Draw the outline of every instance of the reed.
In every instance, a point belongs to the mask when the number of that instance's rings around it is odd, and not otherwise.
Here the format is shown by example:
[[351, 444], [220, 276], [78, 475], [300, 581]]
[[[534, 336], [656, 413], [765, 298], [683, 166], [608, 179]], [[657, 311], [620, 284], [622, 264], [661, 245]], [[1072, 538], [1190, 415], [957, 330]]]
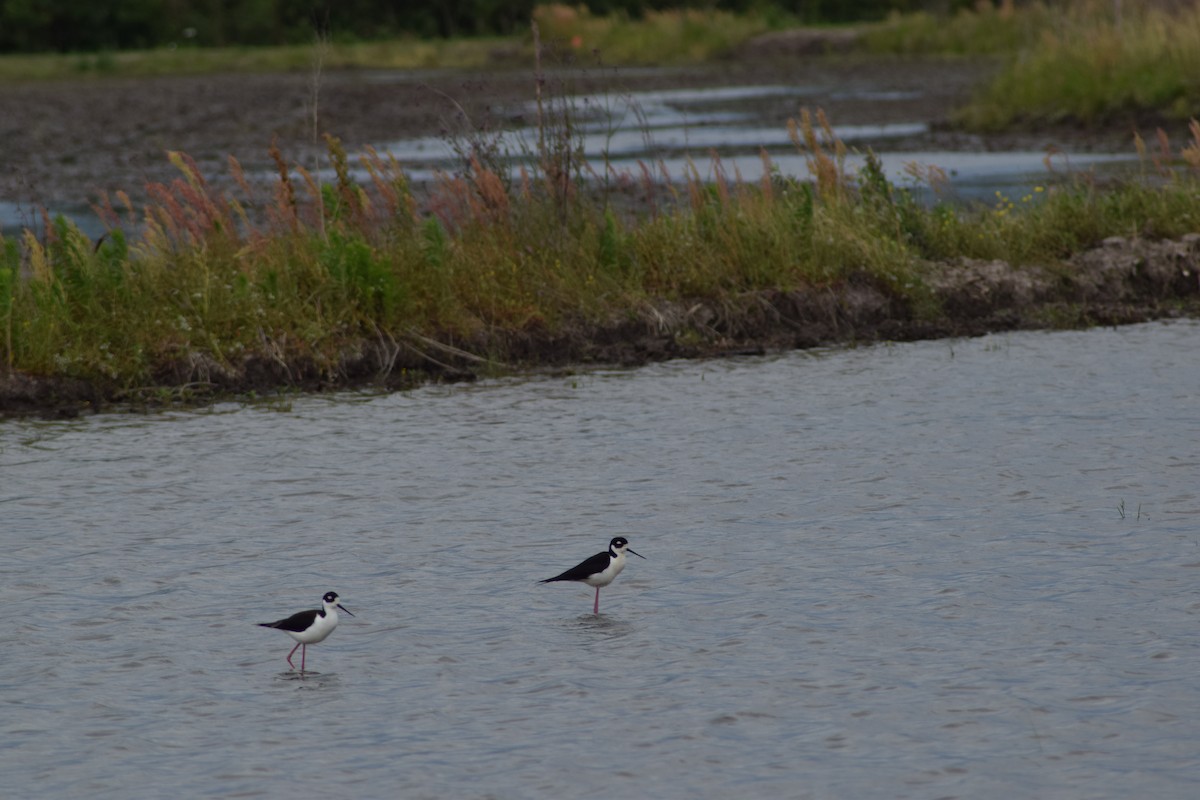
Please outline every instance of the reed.
[[[651, 12], [636, 20], [622, 14], [593, 16], [581, 7], [556, 4], [536, 7], [533, 19], [542, 27], [547, 42], [559, 57], [594, 60], [601, 54], [607, 64], [665, 64], [698, 63], [720, 56], [755, 35], [783, 24], [778, 15], [692, 10]], [[0, 82], [59, 79], [98, 76], [143, 77], [231, 72], [250, 73], [306, 70], [312, 66], [312, 47], [308, 45], [221, 47], [186, 46], [81, 54], [0, 55]], [[324, 46], [324, 69], [477, 69], [529, 63], [534, 43], [523, 37], [474, 37], [447, 40], [407, 38], [362, 42], [330, 41]]]

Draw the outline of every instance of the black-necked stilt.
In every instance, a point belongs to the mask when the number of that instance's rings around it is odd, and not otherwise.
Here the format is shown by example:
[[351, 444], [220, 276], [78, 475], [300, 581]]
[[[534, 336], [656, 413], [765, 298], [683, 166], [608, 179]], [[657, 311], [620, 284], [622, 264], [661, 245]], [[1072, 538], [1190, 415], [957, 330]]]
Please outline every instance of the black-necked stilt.
[[329, 636], [337, 626], [339, 621], [338, 608], [350, 615], [354, 616], [338, 602], [339, 598], [336, 592], [329, 591], [323, 597], [322, 608], [302, 611], [284, 619], [269, 623], [260, 623], [260, 626], [282, 630], [294, 639], [297, 643], [287, 656], [288, 664], [294, 669], [291, 657], [297, 648], [302, 648], [302, 658], [301, 673], [305, 668], [306, 645], [310, 643], [319, 643]]
[[599, 588], [609, 585], [625, 567], [626, 552], [645, 558], [631, 549], [627, 540], [623, 537], [615, 537], [610, 542], [608, 550], [595, 555], [557, 576], [539, 582], [544, 583], [562, 581], [578, 581], [596, 588], [594, 607], [594, 614], [599, 614]]

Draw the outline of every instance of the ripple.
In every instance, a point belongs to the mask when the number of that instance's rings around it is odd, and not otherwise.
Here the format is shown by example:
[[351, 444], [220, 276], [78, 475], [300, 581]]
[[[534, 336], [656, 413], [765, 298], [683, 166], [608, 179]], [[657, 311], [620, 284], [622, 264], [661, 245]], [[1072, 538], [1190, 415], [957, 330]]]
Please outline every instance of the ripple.
[[[342, 796], [786, 797], [960, 796], [975, 799], [1047, 796], [1191, 798], [1200, 738], [1194, 626], [1200, 603], [1189, 598], [1198, 542], [1185, 509], [1200, 507], [1191, 471], [1200, 424], [1172, 409], [1200, 392], [1193, 322], [1055, 334], [1023, 333], [947, 342], [647, 366], [562, 379], [506, 380], [377, 396], [297, 398], [289, 415], [229, 404], [218, 412], [6, 424], [2, 596], [14, 610], [0, 671], [0, 770], [12, 795], [158, 798], [188, 784], [224, 796], [274, 795], [283, 786]], [[285, 639], [265, 636], [253, 623], [333, 589], [351, 599], [354, 613], [308, 657], [320, 670], [282, 670]], [[619, 531], [645, 556], [603, 591], [603, 614], [592, 616], [589, 588], [536, 586], [569, 553], [591, 553]]]

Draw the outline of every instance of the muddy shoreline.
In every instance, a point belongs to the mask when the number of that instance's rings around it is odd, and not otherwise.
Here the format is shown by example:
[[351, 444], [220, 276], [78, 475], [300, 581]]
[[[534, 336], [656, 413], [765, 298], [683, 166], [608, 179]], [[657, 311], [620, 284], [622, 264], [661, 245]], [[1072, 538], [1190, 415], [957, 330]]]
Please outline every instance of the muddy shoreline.
[[979, 335], [1009, 330], [1078, 328], [1200, 316], [1200, 234], [1190, 234], [1177, 241], [1128, 240], [1116, 237], [1057, 266], [1014, 268], [1004, 262], [964, 260], [934, 266], [930, 284], [944, 312], [936, 318], [921, 318], [865, 274], [833, 288], [808, 291], [747, 293], [718, 306], [704, 302], [661, 302], [607, 324], [582, 324], [556, 331], [495, 331], [468, 342], [410, 334], [387, 340], [364, 340], [347, 349], [336, 366], [253, 355], [238, 363], [220, 363], [200, 353], [163, 369], [147, 389], [128, 391], [72, 379], [0, 373], [0, 415], [60, 418], [107, 410], [147, 410], [171, 405], [208, 403], [225, 398], [356, 389], [401, 390], [429, 382], [459, 382], [489, 375], [551, 370], [584, 370], [597, 365], [634, 366], [671, 359], [763, 354], [801, 348]]
[[[199, 356], [164, 367], [144, 390], [123, 391], [78, 380], [0, 373], [0, 415], [70, 416], [100, 409], [148, 407], [291, 390], [318, 391], [360, 387], [403, 388], [431, 380], [461, 380], [513, 370], [578, 368], [591, 364], [639, 364], [671, 358], [716, 356], [836, 344], [983, 334], [990, 331], [1125, 323], [1198, 313], [1200, 236], [1173, 242], [1111, 240], [1057, 268], [1012, 268], [1002, 263], [965, 262], [931, 265], [932, 285], [944, 311], [938, 319], [922, 319], [866, 277], [816, 292], [750, 293], [715, 307], [708, 303], [658, 303], [609, 324], [579, 324], [560, 331], [495, 331], [474, 341], [439, 340], [413, 334], [389, 341], [362, 341], [348, 348], [337, 366], [294, 362], [259, 355], [234, 365]], [[513, 109], [534, 95], [532, 69], [506, 69], [481, 74], [347, 72], [312, 74], [229, 75], [124, 80], [99, 78], [0, 86], [0, 103], [6, 110], [0, 129], [0, 200], [17, 204], [32, 229], [40, 229], [40, 209], [84, 208], [102, 192], [127, 191], [137, 204], [147, 183], [177, 178], [164, 152], [178, 149], [192, 155], [212, 185], [230, 186], [227, 158], [233, 154], [248, 172], [271, 173], [269, 146], [274, 139], [289, 160], [310, 165], [324, 153], [313, 132], [331, 132], [350, 150], [415, 135], [451, 135], [512, 122]], [[807, 56], [764, 48], [761, 55], [685, 70], [552, 69], [546, 74], [548, 90], [564, 93], [783, 83], [833, 87], [810, 98], [840, 125], [928, 120], [931, 130], [917, 138], [870, 143], [874, 149], [1009, 150], [1060, 147], [1077, 152], [1131, 149], [1130, 126], [1013, 133], [986, 137], [958, 132], [945, 124], [951, 112], [995, 67], [985, 62]], [[798, 112], [790, 101], [756, 111], [781, 125]], [[912, 102], [877, 104], [861, 91], [910, 93]]]

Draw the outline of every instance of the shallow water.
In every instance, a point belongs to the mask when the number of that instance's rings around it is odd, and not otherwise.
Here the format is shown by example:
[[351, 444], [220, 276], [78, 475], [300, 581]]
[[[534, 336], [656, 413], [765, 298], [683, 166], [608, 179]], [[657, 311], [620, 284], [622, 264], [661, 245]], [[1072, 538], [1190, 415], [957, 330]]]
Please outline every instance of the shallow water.
[[[1132, 147], [1121, 153], [1056, 152], [1048, 169], [1046, 152], [996, 150], [994, 144], [963, 150], [939, 150], [929, 142], [930, 120], [920, 117], [919, 90], [841, 89], [831, 84], [798, 82], [789, 84], [759, 84], [580, 95], [551, 103], [546, 112], [551, 120], [571, 117], [575, 144], [598, 176], [640, 178], [643, 163], [649, 165], [656, 178], [684, 183], [696, 170], [703, 181], [717, 179], [712, 153], [719, 153], [726, 177], [757, 181], [763, 176], [762, 152], [769, 154], [772, 171], [802, 180], [811, 179], [805, 155], [795, 147], [776, 110], [782, 105], [794, 116], [802, 106], [819, 107], [824, 100], [869, 100], [880, 121], [832, 126], [833, 134], [853, 151], [844, 166], [855, 175], [869, 150], [878, 153], [884, 174], [896, 185], [912, 188], [922, 201], [993, 202], [998, 191], [1015, 200], [1033, 192], [1035, 187], [1064, 182], [1088, 173], [1130, 178], [1137, 163]], [[475, 132], [475, 142], [439, 135], [376, 143], [377, 151], [396, 158], [414, 186], [431, 184], [443, 173], [461, 171], [464, 153], [481, 144], [512, 164], [532, 164], [538, 141], [536, 105], [532, 102], [511, 108], [497, 108], [497, 117], [513, 124], [504, 132]], [[0, 199], [0, 234], [18, 237], [24, 228], [37, 230], [42, 220], [41, 208]], [[49, 209], [51, 218], [62, 213], [91, 238], [98, 239], [106, 229], [87, 202]], [[911, 165], [941, 168], [948, 179], [934, 191], [911, 177]], [[373, 177], [363, 168], [352, 166], [352, 177], [369, 186]], [[251, 174], [258, 181], [273, 185], [277, 177], [273, 170]], [[377, 80], [409, 79], [408, 72], [379, 73]], [[335, 181], [334, 172], [317, 170], [321, 180]], [[358, 166], [360, 153], [349, 160]]]
[[[1196, 681], [1200, 529], [1197, 322], [1066, 333], [1037, 333], [701, 362], [365, 396], [298, 398], [289, 409], [227, 405], [202, 412], [0, 423], [0, 597], [10, 612], [0, 663], [0, 769], [7, 797], [160, 798], [173, 791], [189, 796], [820, 798], [1192, 798], [1200, 771], [1200, 682]], [[332, 588], [355, 615], [308, 653], [308, 675], [287, 670], [288, 637], [253, 625], [314, 605]], [[536, 584], [597, 550], [620, 533], [642, 554], [602, 595], [598, 618], [587, 587]]]
[[[565, 111], [573, 120], [579, 148], [595, 171], [639, 178], [643, 164], [649, 164], [654, 175], [683, 183], [695, 169], [704, 181], [717, 179], [712, 153], [719, 153], [726, 177], [758, 182], [764, 175], [763, 151], [770, 155], [770, 168], [779, 174], [809, 181], [808, 157], [793, 144], [786, 125], [763, 111], [782, 101], [792, 103], [795, 111], [821, 97], [869, 99], [874, 106], [904, 110], [919, 93], [910, 91], [836, 91], [829, 85], [752, 85], [634, 92], [612, 95], [583, 95], [571, 98]], [[996, 191], [1018, 198], [1041, 186], [1060, 183], [1094, 171], [1126, 177], [1137, 163], [1135, 153], [1070, 153], [1059, 151], [1049, 160], [1045, 151], [977, 149], [950, 151], [911, 146], [924, 141], [931, 128], [928, 120], [915, 118], [895, 123], [832, 125], [833, 136], [853, 150], [844, 163], [849, 174], [858, 174], [869, 150], [877, 153], [883, 173], [896, 185], [916, 188], [922, 198], [952, 201], [994, 201]], [[439, 171], [455, 171], [460, 167], [465, 143], [432, 136], [384, 143], [378, 147], [402, 163], [409, 178], [418, 184], [434, 181]], [[493, 135], [479, 134], [479, 138], [497, 151], [527, 162], [526, 154], [537, 153], [538, 130], [531, 125]], [[911, 165], [940, 168], [946, 176], [935, 195], [911, 177]], [[510, 111], [511, 117], [531, 121], [539, 118], [535, 104]], [[547, 113], [551, 119], [560, 119], [564, 109], [558, 106]], [[361, 170], [356, 177], [366, 183], [371, 177]], [[881, 120], [895, 116], [880, 111]]]

